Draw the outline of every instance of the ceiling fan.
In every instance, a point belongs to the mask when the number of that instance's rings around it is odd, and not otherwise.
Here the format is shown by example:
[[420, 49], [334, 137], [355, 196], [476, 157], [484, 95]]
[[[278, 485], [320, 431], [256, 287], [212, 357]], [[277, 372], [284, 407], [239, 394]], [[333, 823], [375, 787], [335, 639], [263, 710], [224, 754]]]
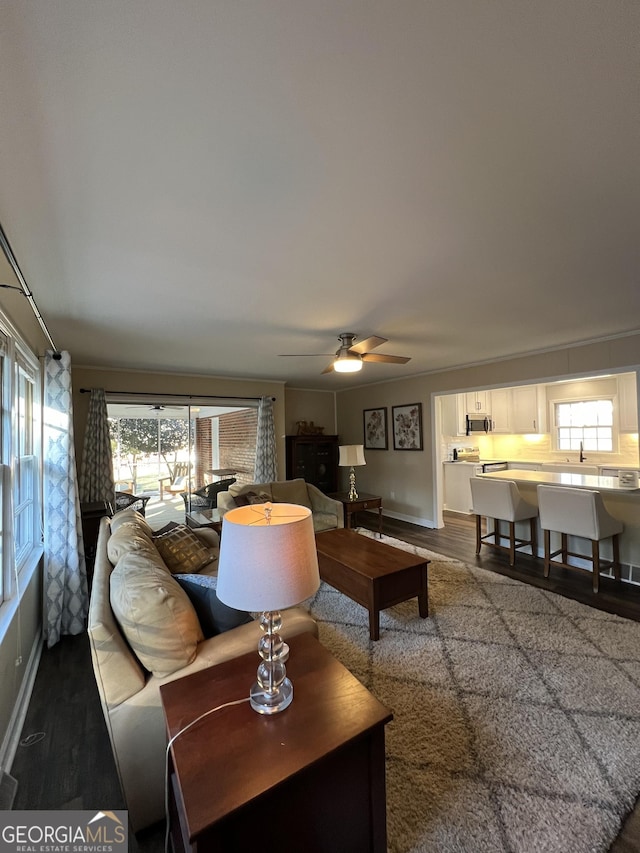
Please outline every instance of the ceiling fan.
[[[386, 338], [375, 336], [371, 336], [356, 344], [357, 334], [349, 332], [340, 334], [337, 339], [342, 343], [335, 353], [335, 359], [321, 373], [328, 373], [334, 371], [344, 373], [356, 372], [361, 370], [363, 362], [406, 364], [411, 358], [407, 357], [373, 353], [369, 351], [387, 342]], [[283, 357], [323, 356], [330, 357], [334, 354], [320, 353], [311, 354], [279, 354]]]
[[126, 407], [132, 409], [146, 408], [150, 411], [155, 412], [161, 412], [167, 409], [179, 410], [183, 410], [184, 406], [175, 405], [153, 404], [148, 406], [131, 405]]

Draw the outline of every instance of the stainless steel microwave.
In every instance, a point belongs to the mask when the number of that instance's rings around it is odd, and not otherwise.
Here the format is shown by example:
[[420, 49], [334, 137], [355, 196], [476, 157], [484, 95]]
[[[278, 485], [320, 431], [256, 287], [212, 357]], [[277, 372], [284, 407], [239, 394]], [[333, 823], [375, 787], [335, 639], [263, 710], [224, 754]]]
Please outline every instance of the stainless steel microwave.
[[472, 416], [466, 415], [466, 434], [470, 435], [471, 433], [480, 432], [488, 433], [492, 431], [493, 427], [493, 423], [491, 419], [488, 415], [484, 415]]

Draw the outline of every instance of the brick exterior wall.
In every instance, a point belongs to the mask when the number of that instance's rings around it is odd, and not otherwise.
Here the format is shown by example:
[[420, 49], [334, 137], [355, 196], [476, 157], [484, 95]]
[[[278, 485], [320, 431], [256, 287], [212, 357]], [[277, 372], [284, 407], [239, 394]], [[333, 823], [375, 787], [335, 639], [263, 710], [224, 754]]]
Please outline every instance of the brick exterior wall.
[[[251, 408], [218, 416], [219, 428], [219, 468], [227, 468], [234, 469], [238, 472], [235, 476], [239, 483], [252, 483], [255, 467], [255, 451], [257, 424], [257, 409]], [[196, 419], [196, 434], [195, 439], [197, 464], [196, 469], [197, 489], [206, 482], [210, 482], [212, 478], [203, 472], [212, 468], [212, 439], [211, 419]]]

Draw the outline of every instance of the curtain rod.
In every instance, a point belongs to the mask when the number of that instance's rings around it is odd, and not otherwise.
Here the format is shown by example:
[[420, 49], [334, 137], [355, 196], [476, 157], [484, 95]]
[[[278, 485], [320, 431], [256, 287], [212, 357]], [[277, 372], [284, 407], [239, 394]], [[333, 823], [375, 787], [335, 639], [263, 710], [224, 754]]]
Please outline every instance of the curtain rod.
[[[105, 390], [105, 394], [118, 394], [136, 396], [149, 396], [157, 398], [165, 397], [193, 399], [231, 400], [260, 400], [262, 397], [241, 396], [243, 397], [225, 395], [179, 394], [147, 392], [119, 391], [109, 391]], [[81, 394], [90, 393], [92, 389], [80, 388], [79, 391]], [[276, 397], [270, 396], [272, 402], [276, 401]]]
[[23, 293], [26, 297], [35, 316], [41, 328], [49, 342], [53, 351], [53, 358], [57, 360], [61, 360], [61, 355], [52, 338], [19, 266], [4, 230], [0, 223], [0, 244], [8, 261], [12, 268], [20, 284], [20, 288], [13, 285], [0, 284], [0, 288], [17, 290]]

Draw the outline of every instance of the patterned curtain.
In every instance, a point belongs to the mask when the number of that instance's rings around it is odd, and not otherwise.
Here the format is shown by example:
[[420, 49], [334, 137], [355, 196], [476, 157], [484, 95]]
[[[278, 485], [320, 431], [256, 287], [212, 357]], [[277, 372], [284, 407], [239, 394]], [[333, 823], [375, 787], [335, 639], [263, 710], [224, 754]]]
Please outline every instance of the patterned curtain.
[[57, 361], [50, 350], [45, 354], [44, 405], [43, 411], [44, 509], [44, 594], [45, 602], [44, 629], [48, 647], [53, 646], [63, 634], [75, 635], [85, 630], [85, 622], [88, 609], [88, 589], [77, 482], [73, 432], [71, 385], [71, 365], [69, 353], [64, 351]]
[[277, 480], [277, 455], [272, 397], [261, 397], [258, 409], [256, 445], [256, 454], [254, 483], [267, 483]]
[[84, 442], [80, 484], [80, 497], [83, 502], [108, 502], [112, 507], [115, 500], [115, 487], [113, 473], [111, 446], [109, 434], [107, 408], [104, 389], [91, 389], [88, 415]]

